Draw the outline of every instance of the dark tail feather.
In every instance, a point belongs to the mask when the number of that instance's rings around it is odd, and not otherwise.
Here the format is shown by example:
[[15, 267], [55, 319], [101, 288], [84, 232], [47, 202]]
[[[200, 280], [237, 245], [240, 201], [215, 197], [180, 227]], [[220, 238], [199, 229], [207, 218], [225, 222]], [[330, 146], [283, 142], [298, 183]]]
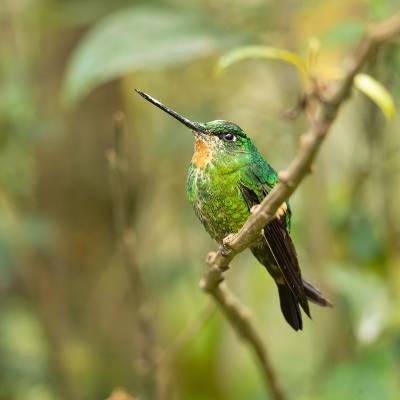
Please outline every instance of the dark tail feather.
[[281, 310], [286, 320], [291, 326], [295, 331], [302, 330], [302, 318], [301, 313], [298, 302], [291, 291], [286, 285], [278, 284], [278, 288], [280, 303]]
[[333, 305], [325, 298], [323, 296], [320, 290], [315, 287], [305, 280], [303, 278], [303, 285], [305, 293], [308, 299], [312, 302], [320, 306], [325, 307], [332, 307]]

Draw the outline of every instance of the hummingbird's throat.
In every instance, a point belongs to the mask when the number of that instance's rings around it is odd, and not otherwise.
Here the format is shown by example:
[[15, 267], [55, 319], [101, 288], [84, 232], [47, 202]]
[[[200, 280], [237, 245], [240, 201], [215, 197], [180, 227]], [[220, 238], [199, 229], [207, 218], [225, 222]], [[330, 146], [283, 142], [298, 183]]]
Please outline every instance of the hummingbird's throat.
[[203, 169], [211, 162], [213, 153], [212, 144], [205, 139], [200, 136], [196, 135], [194, 153], [192, 159], [193, 164], [199, 169]]

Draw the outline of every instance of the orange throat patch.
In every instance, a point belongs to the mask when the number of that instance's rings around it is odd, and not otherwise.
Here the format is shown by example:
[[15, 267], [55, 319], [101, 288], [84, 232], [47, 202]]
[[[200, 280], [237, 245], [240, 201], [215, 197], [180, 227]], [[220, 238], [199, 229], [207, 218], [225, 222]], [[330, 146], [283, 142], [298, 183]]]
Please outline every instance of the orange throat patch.
[[194, 153], [192, 159], [193, 164], [199, 169], [202, 169], [211, 161], [212, 157], [212, 150], [209, 144], [202, 140], [196, 137]]

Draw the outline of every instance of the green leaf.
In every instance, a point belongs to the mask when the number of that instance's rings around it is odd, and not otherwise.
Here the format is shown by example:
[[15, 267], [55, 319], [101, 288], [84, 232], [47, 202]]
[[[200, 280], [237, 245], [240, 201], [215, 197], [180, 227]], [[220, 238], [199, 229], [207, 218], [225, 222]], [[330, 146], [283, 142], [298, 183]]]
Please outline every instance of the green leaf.
[[354, 80], [354, 84], [356, 88], [370, 98], [382, 111], [388, 120], [392, 119], [395, 115], [395, 107], [393, 99], [391, 95], [382, 84], [369, 75], [360, 73], [355, 76]]
[[67, 104], [75, 103], [99, 85], [133, 71], [140, 69], [146, 69], [172, 66], [206, 56], [222, 48], [226, 48], [237, 42], [237, 38], [212, 28], [209, 22], [195, 15], [176, 10], [144, 7], [136, 7], [117, 12], [105, 18], [87, 34], [73, 52], [67, 71], [63, 89], [63, 97]]
[[344, 43], [348, 43], [353, 42], [359, 39], [362, 35], [366, 27], [361, 22], [355, 21], [343, 21], [345, 22], [336, 25], [331, 29], [323, 33], [320, 38], [322, 42], [324, 47], [335, 46], [343, 46]]
[[254, 58], [262, 58], [274, 60], [279, 60], [294, 65], [299, 72], [302, 78], [306, 79], [307, 75], [307, 69], [304, 60], [297, 54], [284, 49], [272, 47], [258, 46], [244, 46], [229, 52], [220, 59], [217, 67], [218, 71], [222, 71], [231, 65], [245, 59]]
[[372, 273], [358, 270], [352, 265], [333, 265], [328, 272], [329, 280], [340, 298], [343, 304], [346, 304], [348, 314], [354, 327], [355, 335], [359, 342], [365, 344], [370, 344], [377, 340], [385, 329], [390, 323], [390, 316], [392, 312], [389, 292], [384, 281]]
[[351, 356], [332, 364], [324, 378], [320, 383], [321, 390], [319, 399], [328, 400], [357, 399], [358, 400], [391, 400], [399, 398], [399, 391], [396, 378], [396, 361], [394, 355], [395, 345], [389, 344], [391, 340], [386, 340], [386, 343], [378, 343], [366, 348], [358, 348]]

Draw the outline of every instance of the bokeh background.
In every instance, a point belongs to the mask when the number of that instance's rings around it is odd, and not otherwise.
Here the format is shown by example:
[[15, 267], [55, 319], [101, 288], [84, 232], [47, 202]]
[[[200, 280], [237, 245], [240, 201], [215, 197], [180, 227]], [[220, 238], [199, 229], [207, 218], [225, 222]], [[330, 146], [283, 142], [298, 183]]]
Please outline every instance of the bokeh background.
[[[290, 121], [281, 115], [296, 104], [302, 91], [295, 69], [285, 63], [256, 60], [238, 63], [217, 77], [214, 69], [221, 54], [243, 44], [273, 45], [306, 54], [310, 37], [318, 38], [321, 44], [317, 74], [326, 77], [352, 48], [366, 25], [395, 13], [398, 0], [278, 0], [135, 0], [0, 0], [0, 396], [1, 400], [105, 399], [118, 387], [141, 399], [262, 399], [269, 398], [252, 355], [198, 287], [207, 251], [216, 248], [195, 217], [185, 197], [186, 169], [192, 154], [193, 138], [183, 126], [142, 100], [132, 89], [138, 86], [193, 120], [229, 119], [241, 125], [276, 169], [284, 168], [295, 153], [298, 136], [307, 125], [305, 116]], [[236, 258], [226, 280], [248, 308], [269, 349], [280, 381], [292, 400], [400, 399], [400, 119], [387, 121], [375, 104], [357, 92], [342, 110], [313, 171], [293, 197], [293, 234], [305, 276], [321, 288], [336, 306], [331, 310], [312, 308], [313, 321], [306, 320], [303, 333], [294, 333], [281, 317], [275, 285], [261, 266], [247, 252]], [[366, 70], [386, 85], [398, 105], [400, 94], [400, 64], [399, 41], [384, 45]]]

